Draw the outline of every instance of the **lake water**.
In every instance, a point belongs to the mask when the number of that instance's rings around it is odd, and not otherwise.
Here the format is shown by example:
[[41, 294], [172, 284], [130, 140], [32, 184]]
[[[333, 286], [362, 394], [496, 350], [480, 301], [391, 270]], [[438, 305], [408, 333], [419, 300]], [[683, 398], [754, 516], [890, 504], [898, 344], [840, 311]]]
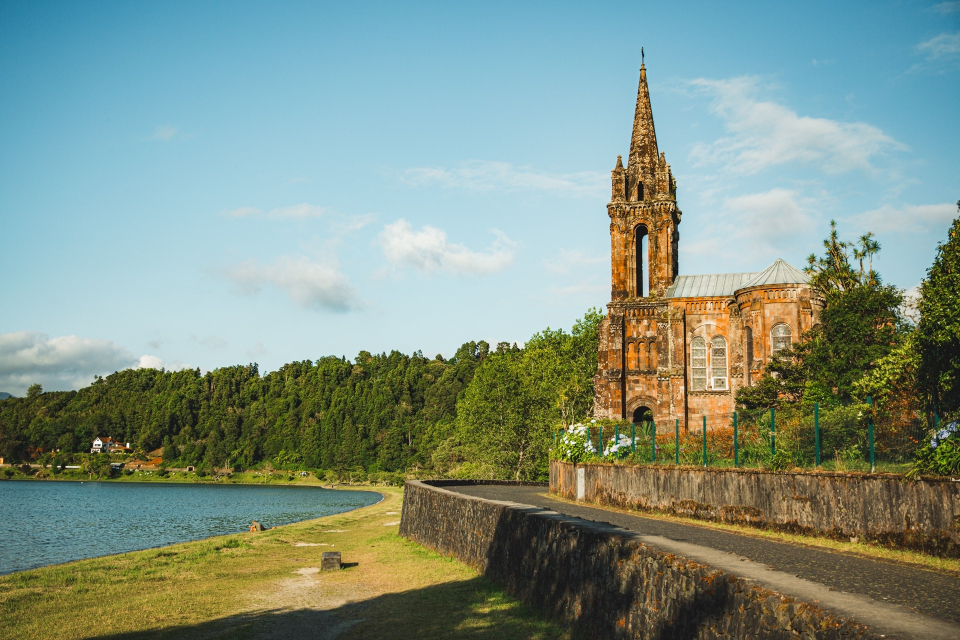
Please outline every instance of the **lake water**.
[[380, 494], [368, 491], [343, 491], [297, 486], [217, 485], [38, 481], [1, 481], [0, 487], [0, 575], [57, 563], [161, 546], [219, 535], [247, 531], [253, 519], [271, 527], [343, 512], [373, 504], [381, 499]]

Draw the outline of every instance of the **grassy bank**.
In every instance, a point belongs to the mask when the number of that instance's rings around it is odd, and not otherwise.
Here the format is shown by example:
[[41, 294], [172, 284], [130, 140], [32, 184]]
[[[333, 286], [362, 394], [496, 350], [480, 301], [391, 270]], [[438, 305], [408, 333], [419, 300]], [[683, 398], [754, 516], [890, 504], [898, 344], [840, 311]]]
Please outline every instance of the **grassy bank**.
[[[564, 638], [566, 634], [507, 596], [467, 566], [427, 550], [398, 536], [402, 489], [383, 487], [384, 501], [370, 507], [256, 533], [245, 533], [53, 566], [0, 577], [0, 638], [45, 638], [341, 638], [345, 639], [409, 637], [428, 638]], [[340, 550], [345, 567], [339, 572], [318, 572], [322, 551]]]
[[[319, 478], [311, 471], [302, 476], [298, 471], [275, 470], [252, 470], [235, 472], [218, 476], [186, 471], [169, 470], [162, 473], [155, 471], [134, 471], [128, 474], [123, 472], [100, 476], [79, 470], [66, 470], [53, 474], [49, 469], [43, 470], [32, 469], [30, 473], [25, 473], [17, 467], [6, 466], [0, 472], [0, 481], [34, 480], [79, 481], [129, 482], [171, 483], [226, 484], [259, 484], [331, 486], [342, 484], [325, 477]], [[372, 482], [368, 480], [364, 482], [352, 482], [347, 485], [381, 486], [394, 483]]]

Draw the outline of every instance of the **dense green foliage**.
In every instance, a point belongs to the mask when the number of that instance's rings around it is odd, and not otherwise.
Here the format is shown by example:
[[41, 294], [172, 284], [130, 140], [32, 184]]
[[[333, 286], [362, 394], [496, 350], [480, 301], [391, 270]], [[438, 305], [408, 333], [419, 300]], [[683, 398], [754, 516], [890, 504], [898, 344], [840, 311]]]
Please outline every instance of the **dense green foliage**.
[[353, 362], [337, 357], [291, 363], [261, 377], [256, 365], [224, 367], [202, 375], [199, 370], [167, 371], [144, 369], [119, 371], [77, 391], [43, 393], [38, 384], [24, 397], [0, 401], [0, 456], [13, 461], [29, 459], [41, 451], [87, 452], [94, 437], [106, 435], [130, 444], [142, 453], [161, 449], [164, 461], [173, 466], [194, 465], [204, 468], [251, 467], [267, 461], [277, 467], [375, 471], [436, 470], [439, 474], [480, 472], [491, 477], [542, 477], [546, 468], [546, 442], [551, 424], [583, 418], [592, 411], [592, 376], [596, 373], [598, 312], [592, 311], [569, 333], [548, 330], [534, 336], [522, 349], [501, 343], [493, 352], [485, 342], [466, 342], [449, 361], [395, 353], [375, 355], [362, 351]]
[[542, 478], [547, 475], [548, 449], [552, 441], [552, 432], [560, 425], [567, 426], [592, 414], [594, 376], [597, 370], [598, 343], [597, 328], [603, 315], [592, 309], [574, 328], [572, 334], [548, 329], [533, 336], [522, 349], [503, 349], [494, 354], [480, 367], [457, 407], [457, 442], [462, 448], [463, 460], [498, 470], [497, 474], [520, 480]]
[[918, 305], [921, 318], [916, 331], [917, 350], [919, 354], [918, 378], [930, 404], [942, 413], [952, 416], [960, 411], [960, 216], [952, 222], [947, 243], [938, 245], [937, 255], [934, 262], [921, 286], [921, 298]]
[[831, 233], [824, 243], [823, 257], [810, 255], [808, 268], [814, 293], [823, 303], [819, 323], [788, 350], [781, 351], [768, 365], [764, 376], [752, 387], [744, 387], [736, 394], [739, 408], [749, 410], [817, 402], [829, 405], [846, 404], [861, 398], [858, 381], [873, 371], [909, 334], [909, 328], [901, 316], [903, 294], [896, 287], [883, 284], [879, 275], [872, 267], [872, 258], [881, 248], [869, 232], [856, 242], [843, 241], [838, 236], [835, 223], [831, 222]]

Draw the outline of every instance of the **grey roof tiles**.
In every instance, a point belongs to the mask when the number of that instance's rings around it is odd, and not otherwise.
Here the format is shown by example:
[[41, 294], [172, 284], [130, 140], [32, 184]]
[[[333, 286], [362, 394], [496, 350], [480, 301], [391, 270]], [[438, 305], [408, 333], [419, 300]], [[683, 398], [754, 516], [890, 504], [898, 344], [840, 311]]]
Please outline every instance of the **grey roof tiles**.
[[715, 297], [731, 297], [739, 290], [744, 288], [763, 285], [808, 283], [809, 278], [806, 274], [778, 258], [771, 266], [758, 273], [750, 272], [740, 273], [678, 276], [666, 292], [666, 298]]

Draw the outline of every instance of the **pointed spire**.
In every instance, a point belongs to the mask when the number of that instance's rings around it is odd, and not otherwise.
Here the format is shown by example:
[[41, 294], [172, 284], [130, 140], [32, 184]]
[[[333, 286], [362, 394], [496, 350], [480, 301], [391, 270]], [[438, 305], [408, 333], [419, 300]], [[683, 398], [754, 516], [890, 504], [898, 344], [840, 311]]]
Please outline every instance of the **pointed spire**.
[[648, 86], [646, 76], [645, 64], [641, 64], [640, 77], [633, 129], [628, 160], [628, 165], [631, 175], [651, 175], [656, 170], [658, 158], [658, 152]]
[[621, 155], [618, 155], [617, 159], [617, 163], [615, 169], [616, 170], [623, 170], [622, 157]]

